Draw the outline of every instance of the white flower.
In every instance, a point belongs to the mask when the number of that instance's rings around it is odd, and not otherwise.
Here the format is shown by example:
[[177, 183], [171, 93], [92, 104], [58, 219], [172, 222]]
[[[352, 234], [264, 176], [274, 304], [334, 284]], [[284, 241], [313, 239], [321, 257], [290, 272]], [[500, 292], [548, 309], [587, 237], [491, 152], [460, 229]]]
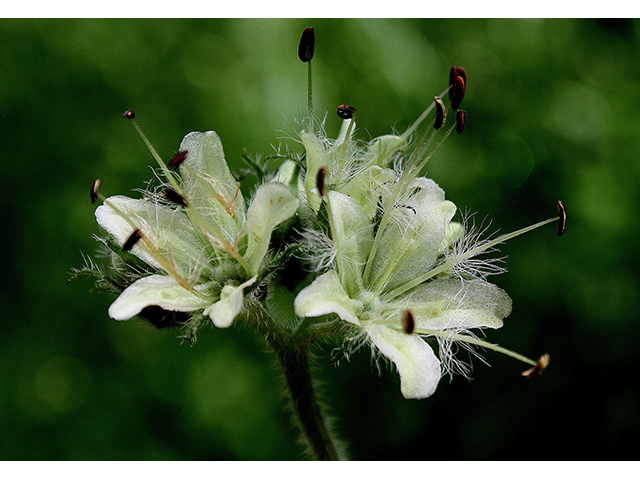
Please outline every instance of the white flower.
[[[385, 137], [373, 141], [359, 158], [345, 158], [337, 154], [340, 164], [335, 168], [336, 148], [324, 148], [321, 141], [306, 133], [303, 138], [312, 167], [317, 171], [324, 165], [330, 173], [347, 165], [354, 174], [333, 184], [333, 189], [321, 199], [306, 180], [305, 189], [312, 210], [320, 211], [324, 199], [334, 253], [333, 267], [319, 276], [296, 296], [294, 304], [296, 314], [303, 317], [317, 317], [334, 313], [357, 328], [378, 351], [396, 365], [401, 379], [401, 391], [406, 398], [424, 398], [433, 394], [450, 358], [438, 358], [424, 337], [440, 339], [440, 355], [447, 353], [449, 342], [475, 338], [463, 334], [472, 328], [499, 328], [511, 309], [511, 300], [505, 292], [482, 278], [461, 275], [459, 266], [482, 250], [473, 251], [474, 244], [462, 252], [459, 247], [463, 236], [462, 225], [451, 221], [457, 209], [454, 204], [444, 199], [444, 192], [431, 180], [417, 176], [418, 172], [409, 165], [400, 173], [388, 168], [403, 144], [402, 137]], [[386, 143], [390, 148], [379, 148]]]
[[176, 205], [167, 202], [161, 203], [157, 195], [149, 195], [140, 200], [121, 196], [108, 197], [96, 211], [96, 219], [122, 249], [134, 255], [153, 271], [130, 284], [110, 306], [109, 315], [116, 320], [125, 320], [137, 315], [146, 307], [158, 306], [165, 310], [185, 312], [203, 311], [219, 327], [229, 327], [242, 308], [244, 289], [255, 283], [274, 228], [296, 212], [298, 204], [289, 187], [281, 183], [265, 183], [258, 188], [248, 208], [237, 183], [231, 174], [224, 158], [221, 142], [215, 132], [193, 132], [185, 137], [180, 147], [181, 152], [187, 152], [186, 159], [179, 164], [179, 176], [160, 163], [168, 182], [164, 185], [166, 197]]

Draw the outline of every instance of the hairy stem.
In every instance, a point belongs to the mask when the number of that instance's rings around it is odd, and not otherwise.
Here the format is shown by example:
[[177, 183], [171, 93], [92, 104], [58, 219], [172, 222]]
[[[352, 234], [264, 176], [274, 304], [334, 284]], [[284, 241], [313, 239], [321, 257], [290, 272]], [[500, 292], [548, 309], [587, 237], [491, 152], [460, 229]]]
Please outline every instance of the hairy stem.
[[275, 341], [270, 342], [276, 353], [282, 367], [289, 397], [296, 417], [305, 440], [314, 459], [319, 460], [340, 460], [341, 456], [334, 440], [326, 425], [314, 390], [308, 358], [308, 345], [291, 345], [286, 342]]

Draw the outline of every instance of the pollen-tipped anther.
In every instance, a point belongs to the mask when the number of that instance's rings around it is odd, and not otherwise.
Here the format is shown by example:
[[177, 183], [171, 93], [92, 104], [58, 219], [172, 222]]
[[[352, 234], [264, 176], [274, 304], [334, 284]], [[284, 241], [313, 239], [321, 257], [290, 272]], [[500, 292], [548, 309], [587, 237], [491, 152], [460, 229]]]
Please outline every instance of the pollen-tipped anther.
[[406, 334], [412, 334], [415, 329], [415, 320], [412, 311], [408, 309], [402, 312], [402, 325], [403, 329]]
[[546, 353], [539, 357], [538, 362], [534, 366], [520, 374], [525, 377], [530, 378], [538, 374], [541, 374], [548, 366], [550, 362], [550, 357], [548, 353]]
[[132, 120], [135, 118], [135, 113], [132, 111], [134, 110], [126, 110], [122, 113], [122, 117], [127, 119]]
[[322, 198], [325, 196], [325, 180], [327, 171], [326, 167], [322, 166], [318, 171], [316, 179], [316, 185], [319, 196]]
[[188, 205], [188, 201], [180, 193], [169, 187], [164, 188], [164, 195], [167, 199], [173, 203], [186, 208]]
[[91, 203], [94, 204], [98, 198], [99, 194], [99, 188], [101, 184], [101, 179], [97, 179], [92, 182], [90, 192]]
[[353, 107], [349, 105], [339, 105], [337, 108], [337, 114], [340, 118], [345, 119], [351, 119], [355, 114], [357, 110]]
[[181, 163], [186, 159], [188, 155], [188, 151], [183, 151], [176, 153], [172, 158], [167, 164], [168, 168], [172, 170], [177, 170]]
[[436, 111], [434, 119], [434, 129], [439, 130], [444, 125], [446, 117], [446, 110], [444, 104], [440, 98], [436, 96], [434, 99]]
[[463, 110], [458, 110], [456, 113], [456, 126], [455, 130], [457, 134], [462, 134], [464, 130], [465, 126], [466, 118], [466, 112]]
[[129, 237], [126, 241], [122, 247], [122, 250], [126, 252], [130, 251], [133, 247], [142, 237], [142, 233], [140, 229], [136, 229]]
[[450, 105], [453, 110], [457, 110], [461, 103], [464, 97], [466, 87], [466, 83], [463, 77], [459, 76], [455, 76], [454, 82], [450, 88], [450, 92], [452, 92]]
[[557, 236], [561, 236], [565, 233], [566, 227], [567, 215], [565, 207], [562, 201], [558, 200], [557, 205], [559, 217], [558, 220], [558, 227]]
[[[461, 77], [466, 87], [467, 79], [466, 71], [462, 67], [458, 67], [452, 66], [450, 70], [449, 79], [449, 85], [450, 87], [456, 84], [456, 77]], [[454, 92], [455, 91], [451, 88], [449, 90], [449, 100], [452, 100]]]
[[300, 41], [298, 49], [298, 55], [300, 60], [304, 63], [309, 62], [313, 58], [315, 42], [315, 35], [313, 27], [307, 27], [303, 32]]

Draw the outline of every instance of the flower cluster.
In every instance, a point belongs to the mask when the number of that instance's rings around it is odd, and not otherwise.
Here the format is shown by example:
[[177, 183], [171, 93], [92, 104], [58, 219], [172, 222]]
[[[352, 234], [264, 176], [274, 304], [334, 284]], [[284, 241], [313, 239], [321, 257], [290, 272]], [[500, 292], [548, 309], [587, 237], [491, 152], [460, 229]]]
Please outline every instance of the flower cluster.
[[[400, 374], [402, 394], [407, 398], [424, 398], [433, 394], [444, 371], [465, 370], [466, 365], [452, 357], [452, 343], [490, 348], [507, 353], [535, 366], [536, 362], [481, 340], [471, 329], [499, 328], [511, 311], [511, 297], [487, 280], [487, 275], [502, 270], [494, 262], [477, 258], [510, 238], [559, 219], [563, 230], [567, 215], [559, 201], [559, 216], [502, 236], [483, 240], [462, 221], [455, 221], [456, 207], [434, 181], [421, 175], [436, 149], [452, 132], [463, 133], [466, 115], [460, 108], [468, 81], [464, 68], [452, 67], [447, 88], [403, 134], [381, 136], [363, 144], [356, 140], [356, 109], [343, 104], [337, 108], [343, 124], [335, 140], [328, 138], [312, 115], [311, 99], [305, 126], [299, 133], [300, 152], [284, 155], [277, 171], [262, 175], [262, 181], [247, 203], [226, 162], [221, 142], [215, 132], [192, 132], [183, 139], [178, 154], [165, 164], [143, 135], [130, 110], [126, 112], [159, 164], [158, 185], [146, 189], [141, 200], [120, 196], [104, 198], [98, 191], [99, 181], [92, 186], [92, 200], [103, 200], [94, 215], [106, 234], [99, 239], [110, 249], [111, 269], [106, 273], [92, 263], [80, 272], [98, 276], [98, 284], [120, 293], [109, 309], [109, 315], [118, 321], [140, 316], [159, 326], [177, 326], [187, 330], [185, 337], [192, 343], [199, 326], [208, 318], [218, 327], [229, 327], [242, 311], [245, 318], [260, 317], [260, 331], [306, 344], [322, 335], [342, 335], [344, 355], [365, 344], [394, 364]], [[296, 297], [291, 308], [296, 318], [281, 319], [262, 300], [285, 279]], [[298, 56], [305, 63], [313, 58], [313, 30], [306, 29]], [[443, 98], [448, 92], [449, 107], [456, 112], [449, 123]], [[277, 242], [271, 241], [275, 228], [279, 230]]]

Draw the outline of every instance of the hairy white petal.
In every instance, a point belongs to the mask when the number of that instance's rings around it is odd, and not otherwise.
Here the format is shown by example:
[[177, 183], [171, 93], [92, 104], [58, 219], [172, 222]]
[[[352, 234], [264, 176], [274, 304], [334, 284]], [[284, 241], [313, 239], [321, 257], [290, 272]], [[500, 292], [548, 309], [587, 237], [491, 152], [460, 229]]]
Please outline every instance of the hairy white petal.
[[[400, 199], [398, 204], [393, 206], [394, 216], [392, 221], [382, 234], [372, 270], [373, 284], [384, 281], [386, 290], [391, 290], [412, 280], [430, 269], [438, 257], [449, 224], [456, 211], [455, 205], [444, 199], [444, 191], [431, 180], [421, 177], [414, 180], [410, 187], [417, 190], [410, 195]], [[393, 263], [393, 270], [389, 275], [388, 266]]]
[[245, 206], [242, 194], [239, 190], [239, 185], [231, 173], [225, 159], [222, 144], [217, 134], [213, 131], [205, 132], [192, 132], [185, 136], [180, 145], [180, 150], [188, 152], [187, 158], [179, 167], [182, 177], [183, 187], [191, 205], [216, 225], [217, 230], [225, 233], [228, 241], [232, 242], [245, 216]]
[[151, 306], [159, 306], [165, 310], [189, 312], [204, 308], [209, 302], [182, 287], [172, 277], [161, 275], [151, 275], [138, 280], [124, 290], [109, 308], [109, 316], [116, 320], [127, 320], [137, 315], [145, 308]]
[[251, 202], [248, 210], [245, 228], [247, 233], [247, 249], [244, 257], [250, 268], [252, 275], [257, 272], [267, 251], [273, 229], [296, 212], [298, 205], [298, 201], [287, 186], [281, 183], [268, 183], [260, 186]]
[[332, 191], [327, 196], [333, 222], [331, 234], [337, 252], [337, 261], [342, 284], [348, 294], [353, 297], [357, 295], [362, 286], [362, 272], [373, 241], [373, 231], [367, 215], [364, 209], [348, 195]]
[[[120, 245], [124, 244], [137, 227], [148, 241], [158, 249], [157, 253], [166, 257], [170, 262], [178, 267], [180, 274], [186, 277], [198, 266], [197, 262], [202, 252], [203, 246], [197, 237], [192, 225], [184, 211], [168, 207], [149, 200], [140, 200], [118, 195], [107, 198], [104, 203], [96, 209], [95, 214], [98, 224], [113, 236]], [[145, 241], [140, 241], [132, 247], [131, 252], [150, 265], [159, 269], [163, 268], [155, 256], [143, 247]]]
[[440, 362], [429, 345], [417, 335], [410, 335], [400, 331], [392, 329], [382, 325], [371, 324], [366, 327], [369, 338], [381, 353], [396, 365], [401, 379], [401, 392], [405, 398], [419, 399], [428, 397], [434, 393], [436, 389], [441, 376]]
[[411, 309], [416, 322], [416, 328], [433, 329], [447, 329], [464, 330], [474, 328], [502, 328], [504, 318], [510, 314], [512, 303], [510, 298], [504, 290], [483, 280], [463, 281], [458, 278], [447, 279], [437, 279], [424, 285], [420, 285], [413, 290], [401, 301], [394, 302], [398, 307]]
[[314, 317], [334, 313], [338, 315], [341, 319], [354, 324], [359, 325], [360, 323], [357, 317], [358, 309], [358, 304], [348, 296], [343, 288], [335, 271], [331, 270], [326, 273], [318, 277], [308, 286], [303, 289], [296, 297], [294, 301], [294, 305], [295, 313], [302, 317]]
[[244, 296], [244, 288], [251, 285], [255, 282], [257, 277], [255, 276], [238, 286], [225, 285], [222, 290], [220, 296], [220, 300], [206, 308], [203, 313], [209, 316], [217, 328], [225, 328], [230, 327], [236, 317], [241, 312]]

